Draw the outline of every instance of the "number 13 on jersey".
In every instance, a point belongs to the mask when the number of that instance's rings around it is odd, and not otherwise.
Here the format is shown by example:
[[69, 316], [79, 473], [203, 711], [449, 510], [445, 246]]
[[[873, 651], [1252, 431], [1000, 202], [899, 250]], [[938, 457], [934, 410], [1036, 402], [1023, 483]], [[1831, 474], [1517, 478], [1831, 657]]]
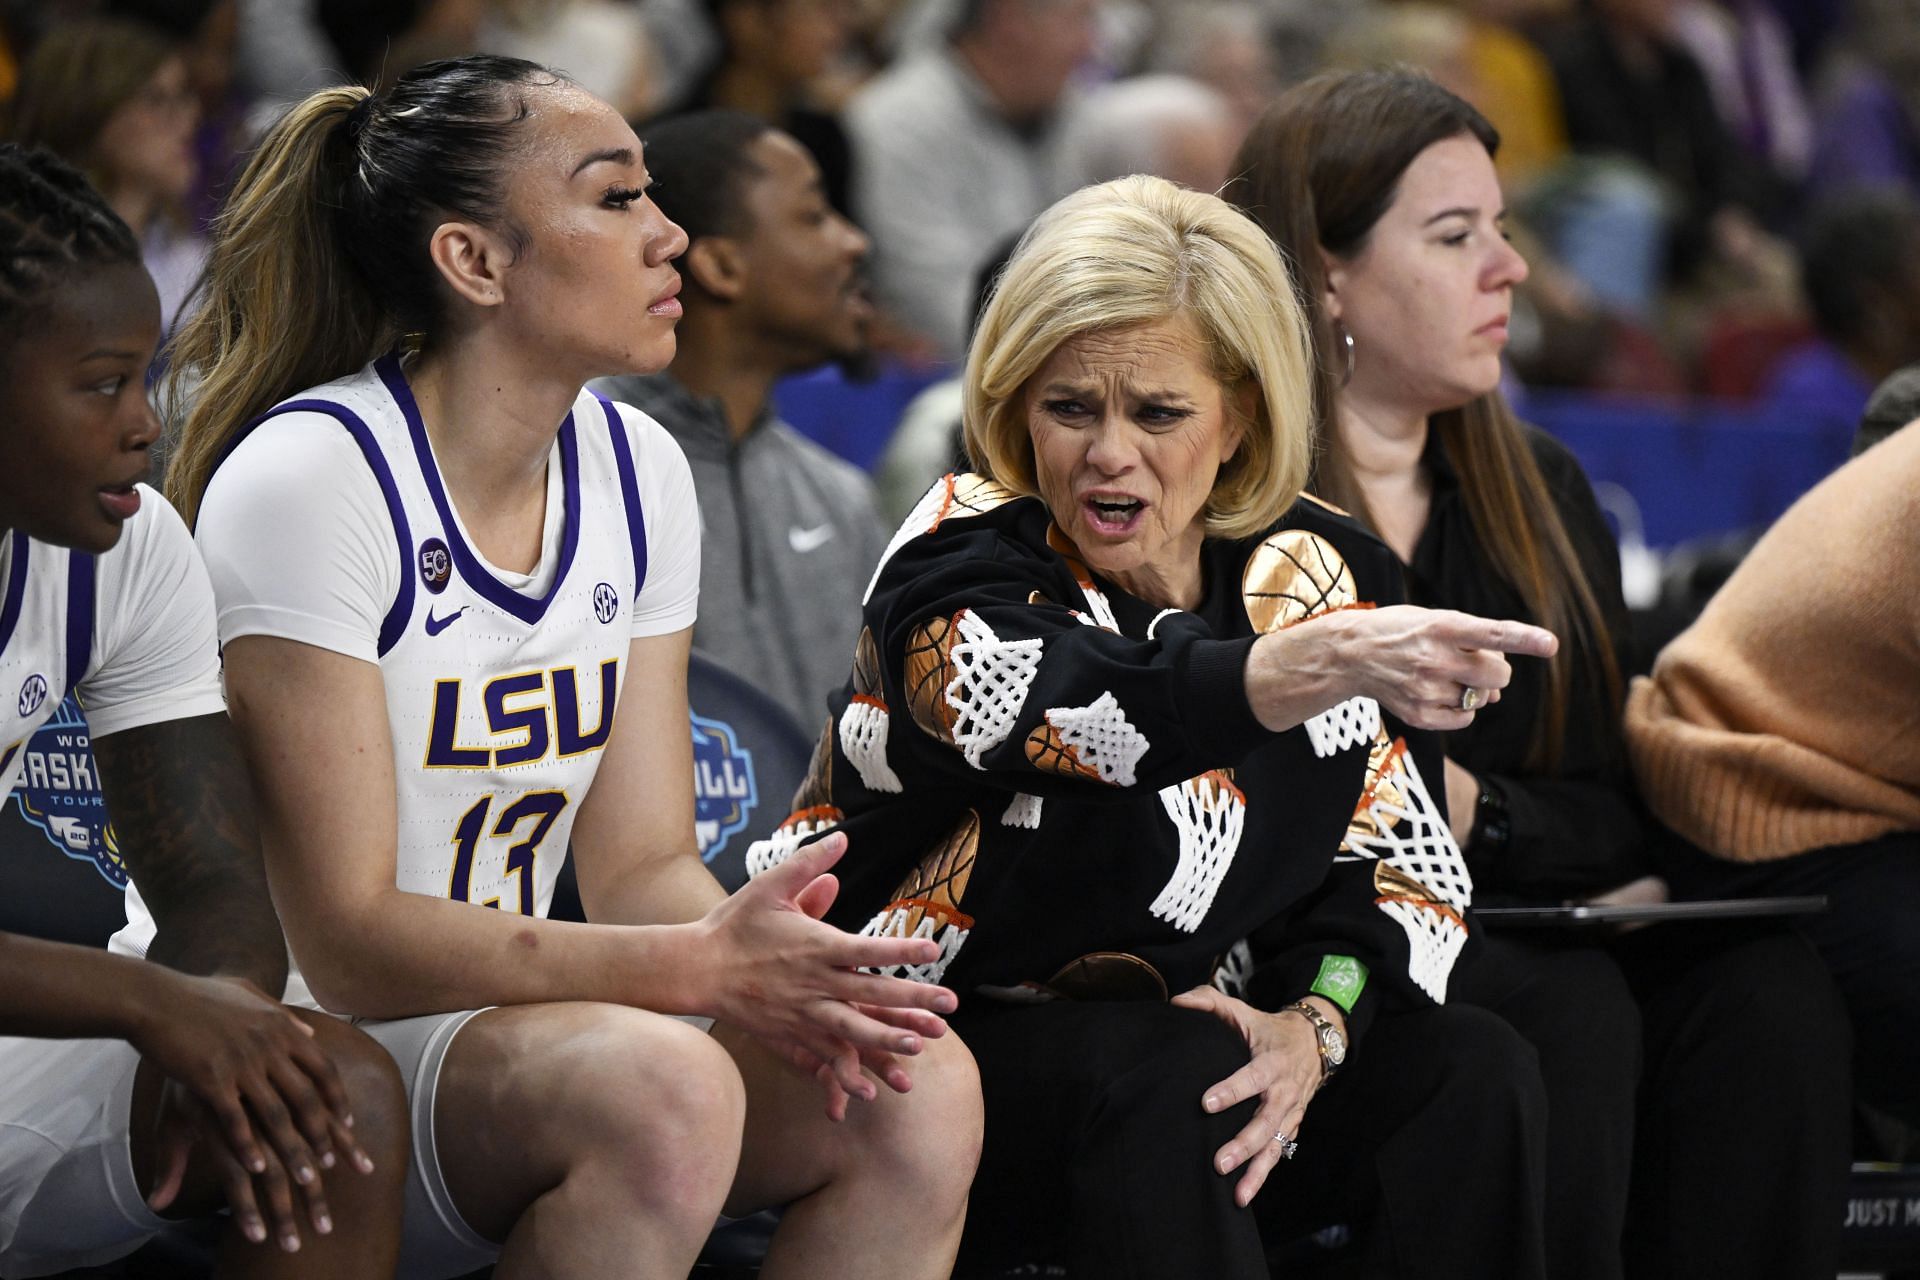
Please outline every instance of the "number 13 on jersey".
[[[483, 796], [462, 816], [452, 840], [456, 850], [449, 886], [449, 896], [455, 901], [472, 902], [472, 880], [476, 858], [480, 853], [483, 838], [513, 840], [507, 850], [499, 883], [502, 888], [510, 875], [518, 888], [517, 910], [524, 916], [535, 916], [536, 862], [539, 847], [569, 800], [564, 791], [547, 790], [527, 793], [503, 808], [488, 830], [496, 796]], [[478, 904], [498, 909], [502, 904], [498, 892]], [[523, 838], [515, 839], [530, 819], [532, 825]]]

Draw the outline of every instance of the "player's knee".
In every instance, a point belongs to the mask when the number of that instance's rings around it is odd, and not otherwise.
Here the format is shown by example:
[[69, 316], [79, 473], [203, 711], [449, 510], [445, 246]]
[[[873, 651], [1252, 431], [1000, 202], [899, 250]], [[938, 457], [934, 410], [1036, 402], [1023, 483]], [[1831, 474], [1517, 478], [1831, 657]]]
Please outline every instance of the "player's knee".
[[403, 1170], [410, 1151], [409, 1109], [404, 1082], [392, 1057], [382, 1046], [360, 1031], [324, 1014], [301, 1015], [315, 1030], [316, 1041], [328, 1055], [346, 1093], [355, 1140], [375, 1162], [376, 1167]]
[[587, 1104], [580, 1115], [589, 1131], [581, 1135], [586, 1156], [625, 1181], [626, 1194], [636, 1201], [670, 1211], [677, 1205], [696, 1218], [716, 1213], [737, 1167], [745, 1116], [745, 1090], [731, 1057], [704, 1033], [684, 1023], [632, 1010], [612, 1010], [579, 1053], [566, 1087]]
[[906, 1063], [914, 1084], [908, 1095], [883, 1096], [876, 1108], [872, 1148], [867, 1154], [877, 1172], [895, 1186], [910, 1186], [921, 1204], [963, 1205], [979, 1159], [984, 1123], [979, 1074], [971, 1052], [957, 1035], [951, 1034], [925, 1042], [923, 1052]]

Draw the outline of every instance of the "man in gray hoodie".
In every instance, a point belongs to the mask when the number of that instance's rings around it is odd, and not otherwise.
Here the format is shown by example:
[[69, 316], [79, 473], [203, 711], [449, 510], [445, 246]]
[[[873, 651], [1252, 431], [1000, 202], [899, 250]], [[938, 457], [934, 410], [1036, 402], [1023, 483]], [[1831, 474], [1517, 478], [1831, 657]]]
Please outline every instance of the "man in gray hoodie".
[[690, 461], [703, 525], [700, 609], [693, 646], [783, 703], [811, 736], [827, 717], [826, 696], [848, 676], [864, 590], [887, 540], [867, 475], [800, 435], [775, 415], [769, 397], [777, 379], [864, 352], [871, 313], [861, 270], [868, 239], [828, 205], [814, 159], [795, 139], [753, 116], [710, 110], [672, 119], [647, 129], [644, 156], [658, 206], [686, 230], [691, 244], [679, 264], [684, 282], [677, 354], [668, 373], [600, 380], [597, 390], [654, 416], [677, 440]]

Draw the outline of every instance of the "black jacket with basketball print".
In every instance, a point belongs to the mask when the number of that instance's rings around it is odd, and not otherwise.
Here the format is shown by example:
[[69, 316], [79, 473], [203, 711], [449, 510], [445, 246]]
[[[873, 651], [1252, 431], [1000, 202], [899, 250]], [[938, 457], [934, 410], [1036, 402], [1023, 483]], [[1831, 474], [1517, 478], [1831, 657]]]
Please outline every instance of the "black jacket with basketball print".
[[935, 938], [941, 957], [908, 975], [949, 984], [970, 1000], [1162, 997], [1214, 979], [1270, 1009], [1317, 990], [1349, 1010], [1349, 1036], [1358, 1039], [1382, 999], [1401, 1006], [1440, 1000], [1464, 938], [1470, 884], [1445, 824], [1439, 753], [1432, 735], [1409, 733], [1369, 699], [1354, 699], [1282, 734], [1257, 723], [1244, 693], [1244, 666], [1257, 634], [1333, 609], [1399, 602], [1400, 567], [1382, 543], [1331, 507], [1303, 498], [1261, 538], [1204, 544], [1204, 602], [1192, 612], [1157, 609], [1090, 574], [1037, 499], [1019, 498], [976, 475], [936, 483], [895, 537], [869, 591], [853, 663], [786, 824], [748, 854], [756, 874], [829, 829], [845, 830], [850, 848], [836, 870], [844, 885], [828, 919], [850, 930]]

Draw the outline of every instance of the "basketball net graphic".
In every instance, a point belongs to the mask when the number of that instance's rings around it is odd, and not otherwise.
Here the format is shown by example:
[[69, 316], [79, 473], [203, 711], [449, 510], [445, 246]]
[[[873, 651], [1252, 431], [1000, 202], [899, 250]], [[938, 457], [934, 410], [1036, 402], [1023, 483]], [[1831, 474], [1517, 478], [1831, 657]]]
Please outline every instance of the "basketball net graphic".
[[1017, 793], [1001, 816], [1000, 821], [1003, 826], [1014, 827], [1032, 830], [1039, 828], [1043, 812], [1042, 797], [1026, 793]]
[[1350, 699], [1314, 716], [1305, 722], [1305, 727], [1316, 756], [1325, 758], [1357, 745], [1370, 744], [1383, 729], [1379, 704], [1373, 698], [1361, 696]]
[[1404, 741], [1396, 740], [1349, 826], [1342, 862], [1358, 857], [1376, 860], [1376, 904], [1406, 931], [1410, 948], [1409, 977], [1437, 1002], [1444, 1002], [1450, 972], [1467, 938], [1462, 912], [1471, 903], [1472, 881], [1465, 862]]
[[747, 849], [745, 862], [748, 878], [755, 877], [784, 863], [807, 841], [838, 826], [844, 817], [842, 811], [830, 805], [820, 805], [799, 810], [790, 815], [768, 838], [752, 842]]
[[1099, 781], [1115, 787], [1131, 787], [1136, 783], [1136, 766], [1150, 748], [1149, 740], [1131, 724], [1111, 691], [1105, 691], [1088, 706], [1053, 708], [1046, 711], [1045, 719], [1057, 732], [1060, 741], [1076, 763], [1097, 775]]
[[1179, 851], [1175, 872], [1150, 907], [1151, 914], [1189, 933], [1196, 931], [1209, 910], [1237, 850], [1243, 830], [1246, 806], [1245, 797], [1223, 772], [1215, 770], [1158, 791], [1160, 802], [1179, 834]]
[[861, 931], [861, 936], [934, 939], [940, 947], [939, 955], [930, 963], [889, 966], [872, 971], [889, 976], [898, 976], [921, 982], [937, 984], [943, 981], [945, 973], [971, 933], [973, 918], [924, 901], [904, 900], [885, 907]]
[[978, 850], [980, 823], [978, 814], [970, 809], [898, 888], [892, 901], [878, 912], [861, 931], [863, 936], [932, 939], [938, 944], [939, 954], [927, 964], [891, 966], [875, 971], [938, 984], [974, 928], [974, 919], [959, 910]]
[[952, 740], [973, 767], [985, 771], [984, 756], [1009, 737], [1043, 657], [1043, 641], [1038, 638], [1002, 642], [986, 622], [967, 609], [955, 616], [955, 628], [961, 639], [950, 648], [948, 659], [954, 674], [944, 689], [945, 699], [955, 716], [951, 731]]
[[1243, 938], [1235, 942], [1221, 958], [1211, 979], [1211, 985], [1224, 994], [1237, 998], [1244, 998], [1253, 973], [1253, 960], [1249, 941]]
[[889, 714], [885, 701], [870, 694], [855, 694], [841, 715], [838, 725], [840, 746], [868, 789], [875, 792], [898, 793], [903, 791], [903, 784], [887, 761]]

